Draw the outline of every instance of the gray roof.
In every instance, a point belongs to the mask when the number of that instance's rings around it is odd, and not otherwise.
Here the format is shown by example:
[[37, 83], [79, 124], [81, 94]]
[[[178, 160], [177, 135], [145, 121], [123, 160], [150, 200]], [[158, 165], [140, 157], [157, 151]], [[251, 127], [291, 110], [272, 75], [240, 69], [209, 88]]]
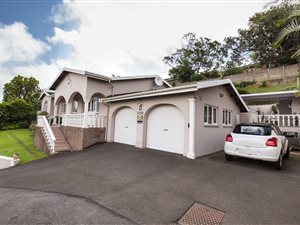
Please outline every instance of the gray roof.
[[[80, 70], [69, 68], [63, 68], [63, 69], [58, 76], [51, 85], [49, 89], [52, 90], [54, 90], [64, 77], [66, 74], [70, 73], [74, 73], [76, 74], [85, 76], [105, 81], [122, 81], [127, 80], [146, 79], [153, 79], [156, 77], [161, 77], [158, 75], [148, 75], [132, 76], [114, 77], [110, 77], [96, 73], [87, 71]], [[169, 87], [171, 87], [171, 85], [163, 79], [162, 79], [165, 84]]]
[[295, 94], [299, 91], [297, 90], [291, 90], [289, 91], [270, 92], [262, 93], [244, 94], [241, 95], [242, 98], [246, 101], [270, 101], [270, 100], [274, 101], [283, 100], [288, 100], [292, 99], [296, 97]]

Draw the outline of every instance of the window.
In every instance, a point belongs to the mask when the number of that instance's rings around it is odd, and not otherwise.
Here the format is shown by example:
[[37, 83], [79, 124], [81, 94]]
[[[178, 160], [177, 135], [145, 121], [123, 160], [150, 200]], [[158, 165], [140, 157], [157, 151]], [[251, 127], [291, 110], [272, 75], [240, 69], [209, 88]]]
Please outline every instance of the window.
[[232, 117], [232, 112], [228, 110], [223, 110], [223, 125], [232, 125], [232, 120], [231, 115]]
[[91, 100], [90, 107], [90, 111], [97, 112], [99, 112], [99, 97], [95, 97]]
[[204, 108], [204, 124], [217, 125], [217, 107], [209, 106], [210, 105], [205, 105]]
[[48, 108], [48, 102], [47, 99], [44, 103], [43, 107], [43, 111], [47, 112]]

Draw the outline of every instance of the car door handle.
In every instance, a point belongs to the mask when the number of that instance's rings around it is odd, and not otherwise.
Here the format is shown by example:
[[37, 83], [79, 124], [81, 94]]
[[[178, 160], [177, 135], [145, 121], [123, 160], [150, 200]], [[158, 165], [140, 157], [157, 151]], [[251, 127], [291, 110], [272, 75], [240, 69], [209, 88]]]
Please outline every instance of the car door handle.
[[166, 128], [164, 128], [163, 131], [168, 131], [168, 129]]
[[128, 128], [128, 126], [125, 126], [125, 128]]

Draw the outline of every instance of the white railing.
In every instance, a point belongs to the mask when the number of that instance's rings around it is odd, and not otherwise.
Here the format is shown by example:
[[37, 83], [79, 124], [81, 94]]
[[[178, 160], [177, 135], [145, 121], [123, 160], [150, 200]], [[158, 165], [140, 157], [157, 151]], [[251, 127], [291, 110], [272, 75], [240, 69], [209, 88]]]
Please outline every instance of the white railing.
[[47, 142], [48, 142], [50, 149], [50, 154], [54, 154], [55, 152], [55, 147], [56, 139], [50, 126], [46, 117], [47, 116], [38, 116], [37, 119], [37, 126], [42, 127], [43, 130], [46, 137], [45, 137]]
[[277, 125], [281, 127], [300, 127], [300, 115], [284, 114], [279, 114], [277, 115], [258, 115], [258, 122], [272, 123]]
[[104, 128], [106, 123], [106, 116], [100, 116], [99, 113], [89, 113], [87, 114], [66, 114], [62, 115], [62, 124], [63, 126], [80, 127], [85, 127], [89, 128], [93, 127], [98, 128]]

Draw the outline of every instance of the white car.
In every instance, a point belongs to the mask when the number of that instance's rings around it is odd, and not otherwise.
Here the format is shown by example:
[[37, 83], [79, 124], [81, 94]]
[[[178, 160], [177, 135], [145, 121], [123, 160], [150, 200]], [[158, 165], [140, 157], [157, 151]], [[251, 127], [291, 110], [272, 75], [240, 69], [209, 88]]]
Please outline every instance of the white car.
[[283, 158], [288, 158], [289, 156], [288, 141], [277, 126], [273, 124], [253, 123], [244, 123], [236, 125], [232, 133], [227, 135], [224, 147], [225, 155], [226, 160], [229, 161], [233, 160], [234, 156], [244, 157], [248, 158], [261, 160], [265, 161], [274, 162], [275, 167], [277, 170], [281, 170], [283, 166]]

